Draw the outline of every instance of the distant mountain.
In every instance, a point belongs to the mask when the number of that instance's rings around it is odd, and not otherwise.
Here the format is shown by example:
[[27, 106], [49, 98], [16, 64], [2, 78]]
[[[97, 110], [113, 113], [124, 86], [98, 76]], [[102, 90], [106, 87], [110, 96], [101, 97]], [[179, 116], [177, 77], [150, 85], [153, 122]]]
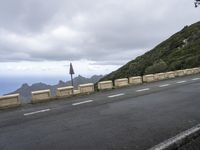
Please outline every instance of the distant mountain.
[[128, 63], [117, 70], [109, 74], [100, 80], [114, 80], [114, 79], [127, 77], [134, 76], [141, 76], [146, 74], [157, 73], [176, 70], [189, 68], [198, 67], [200, 66], [200, 22], [196, 22], [198, 23], [193, 24], [190, 26], [186, 26], [179, 32], [175, 34], [168, 39], [157, 46], [153, 49], [143, 55], [136, 58], [136, 59], [129, 62]]
[[[59, 81], [59, 83], [55, 85], [50, 85], [43, 83], [38, 83], [32, 84], [30, 87], [27, 83], [23, 84], [20, 88], [13, 92], [12, 92], [8, 94], [20, 93], [21, 99], [23, 103], [27, 103], [31, 101], [31, 92], [34, 91], [41, 90], [50, 89], [53, 96], [57, 95], [56, 94], [56, 89], [59, 87], [69, 86], [71, 85], [71, 81], [63, 82], [64, 81]], [[99, 81], [103, 76], [101, 75], [95, 75], [90, 78], [86, 78], [79, 75], [80, 76], [75, 77], [73, 81], [74, 81], [74, 86], [75, 90], [77, 88], [79, 84], [91, 83], [95, 83]]]

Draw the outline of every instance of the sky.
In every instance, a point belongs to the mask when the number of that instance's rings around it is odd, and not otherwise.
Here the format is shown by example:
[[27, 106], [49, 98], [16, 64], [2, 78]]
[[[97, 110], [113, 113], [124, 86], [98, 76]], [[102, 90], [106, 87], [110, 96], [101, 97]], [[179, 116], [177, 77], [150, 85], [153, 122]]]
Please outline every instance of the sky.
[[188, 0], [126, 0], [50, 0], [46, 1], [38, 0], [0, 0], [0, 72], [1, 76], [63, 76], [68, 74], [69, 67], [69, 63], [73, 62], [75, 73], [88, 77], [95, 74], [107, 74], [125, 64], [129, 61], [150, 50], [158, 44], [186, 26], [199, 21], [200, 17], [200, 8], [194, 8], [194, 0]]

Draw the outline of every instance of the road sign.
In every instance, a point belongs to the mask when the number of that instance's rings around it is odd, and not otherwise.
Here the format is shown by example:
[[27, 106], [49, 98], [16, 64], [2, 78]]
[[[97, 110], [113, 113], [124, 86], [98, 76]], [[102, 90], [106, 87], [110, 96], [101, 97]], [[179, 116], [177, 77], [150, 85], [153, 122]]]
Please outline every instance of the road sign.
[[70, 65], [69, 73], [71, 76], [71, 85], [74, 86], [73, 81], [73, 75], [74, 73], [75, 75], [74, 70], [71, 62]]
[[72, 74], [70, 75], [75, 74], [74, 71], [72, 64], [73, 63], [70, 63], [70, 67], [69, 74]]

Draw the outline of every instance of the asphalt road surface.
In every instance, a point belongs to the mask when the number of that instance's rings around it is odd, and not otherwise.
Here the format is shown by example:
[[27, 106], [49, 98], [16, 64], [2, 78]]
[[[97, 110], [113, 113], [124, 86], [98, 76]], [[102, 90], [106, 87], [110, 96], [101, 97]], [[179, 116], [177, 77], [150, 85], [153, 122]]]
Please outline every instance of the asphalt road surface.
[[162, 142], [167, 139], [200, 123], [200, 74], [190, 76], [135, 86], [95, 93], [90, 95], [76, 97], [40, 104], [31, 104], [15, 109], [6, 110], [0, 111], [0, 150], [143, 150], [147, 149]]

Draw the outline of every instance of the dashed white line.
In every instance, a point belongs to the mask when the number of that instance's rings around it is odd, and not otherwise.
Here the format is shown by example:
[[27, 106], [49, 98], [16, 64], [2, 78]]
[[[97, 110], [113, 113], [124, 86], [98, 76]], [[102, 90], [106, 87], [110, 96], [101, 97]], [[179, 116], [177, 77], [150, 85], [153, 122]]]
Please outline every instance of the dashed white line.
[[52, 110], [50, 109], [43, 109], [45, 110], [34, 111], [36, 112], [25, 113], [24, 116], [32, 115], [45, 112]]
[[107, 96], [110, 98], [117, 97], [125, 95], [124, 93], [121, 93], [119, 94]]
[[200, 80], [200, 78], [195, 78], [191, 80], [194, 80], [192, 81]]
[[83, 104], [88, 103], [94, 102], [92, 101], [94, 100], [89, 100], [85, 101], [76, 103], [71, 104], [74, 106]]
[[166, 87], [171, 85], [169, 84], [165, 84], [163, 85], [158, 86], [160, 87]]
[[141, 92], [150, 90], [150, 88], [146, 88], [144, 89], [136, 90], [136, 92]]
[[188, 82], [186, 81], [179, 81], [175, 83], [179, 83], [177, 84]]

